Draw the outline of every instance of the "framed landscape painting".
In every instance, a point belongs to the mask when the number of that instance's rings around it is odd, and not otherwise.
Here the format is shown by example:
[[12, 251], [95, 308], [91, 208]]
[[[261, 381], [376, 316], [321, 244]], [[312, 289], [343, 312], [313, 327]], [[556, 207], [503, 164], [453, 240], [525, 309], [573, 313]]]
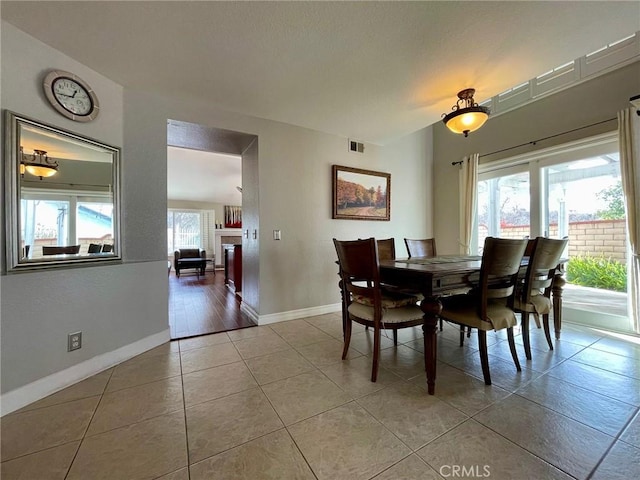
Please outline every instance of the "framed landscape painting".
[[333, 179], [333, 213], [332, 218], [337, 219], [368, 220], [390, 221], [390, 174], [386, 173], [334, 165], [332, 169]]

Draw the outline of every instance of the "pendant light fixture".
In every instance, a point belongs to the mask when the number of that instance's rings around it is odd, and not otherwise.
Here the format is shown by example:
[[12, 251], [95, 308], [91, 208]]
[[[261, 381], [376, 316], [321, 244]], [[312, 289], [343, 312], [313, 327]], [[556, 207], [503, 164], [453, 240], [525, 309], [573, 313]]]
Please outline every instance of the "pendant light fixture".
[[469, 88], [458, 92], [458, 101], [452, 108], [452, 112], [443, 115], [443, 121], [450, 130], [455, 133], [460, 133], [467, 137], [469, 133], [478, 129], [485, 123], [488, 118], [490, 113], [490, 108], [483, 106], [479, 106], [474, 100], [475, 89]]
[[58, 163], [47, 156], [47, 152], [43, 150], [35, 149], [33, 154], [24, 154], [21, 147], [21, 163], [20, 170], [23, 175], [23, 165], [25, 170], [32, 175], [39, 177], [41, 180], [45, 177], [50, 177], [56, 174], [58, 170]]

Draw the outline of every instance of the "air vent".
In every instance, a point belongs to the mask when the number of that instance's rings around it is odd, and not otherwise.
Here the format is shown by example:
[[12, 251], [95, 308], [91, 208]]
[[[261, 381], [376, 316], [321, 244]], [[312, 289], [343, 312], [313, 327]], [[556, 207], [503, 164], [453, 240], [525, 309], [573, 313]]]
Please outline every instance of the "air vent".
[[362, 153], [364, 152], [364, 144], [359, 142], [349, 140], [349, 151], [353, 152]]

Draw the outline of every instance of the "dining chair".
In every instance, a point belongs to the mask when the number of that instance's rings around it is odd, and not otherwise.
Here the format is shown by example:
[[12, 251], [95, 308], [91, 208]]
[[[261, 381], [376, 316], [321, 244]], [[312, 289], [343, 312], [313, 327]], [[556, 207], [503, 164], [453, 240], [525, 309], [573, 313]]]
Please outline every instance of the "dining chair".
[[[435, 238], [421, 239], [409, 239], [405, 238], [404, 240], [409, 258], [414, 257], [433, 257], [437, 256]], [[440, 318], [439, 325], [440, 331], [443, 331], [443, 322]]]
[[395, 241], [393, 237], [386, 239], [380, 239], [376, 240], [378, 251], [378, 257], [379, 261], [390, 260], [395, 260], [396, 256], [395, 249]]
[[[528, 240], [527, 246], [525, 250], [524, 256], [526, 257], [530, 257], [533, 251], [535, 244], [535, 239], [530, 239], [529, 235], [524, 237]], [[533, 312], [533, 317], [536, 324], [536, 326], [539, 330], [541, 327], [541, 323], [539, 317], [539, 315], [535, 312]]]
[[376, 382], [380, 352], [381, 330], [394, 330], [421, 325], [423, 324], [423, 313], [416, 303], [416, 296], [385, 290], [381, 287], [377, 244], [374, 238], [361, 240], [339, 241], [334, 238], [333, 241], [337, 252], [339, 269], [343, 291], [343, 304], [346, 310], [343, 354], [342, 359], [346, 359], [349, 348], [353, 322], [373, 328], [374, 340], [371, 381]]
[[506, 239], [487, 237], [485, 240], [478, 286], [472, 292], [442, 298], [443, 309], [439, 317], [461, 326], [460, 338], [461, 346], [464, 338], [464, 327], [469, 327], [478, 331], [479, 351], [485, 385], [491, 385], [491, 381], [488, 358], [486, 331], [507, 329], [509, 346], [517, 372], [521, 370], [515, 347], [513, 328], [517, 323], [516, 313], [513, 308], [518, 273], [527, 243], [527, 239]]
[[519, 283], [514, 302], [514, 311], [521, 313], [521, 325], [526, 359], [531, 360], [530, 338], [529, 331], [529, 313], [541, 316], [546, 339], [550, 349], [553, 350], [549, 324], [549, 315], [552, 309], [551, 290], [556, 268], [568, 242], [568, 238], [556, 239], [539, 237], [530, 241], [531, 245], [528, 264], [524, 279]]
[[43, 255], [71, 254], [78, 254], [80, 249], [80, 245], [74, 245], [70, 246], [43, 246], [42, 251]]
[[407, 250], [409, 257], [432, 257], [437, 256], [435, 238], [421, 239], [409, 239], [405, 238], [404, 240]]
[[[392, 260], [396, 260], [395, 245], [395, 241], [393, 237], [386, 239], [377, 239], [376, 242], [378, 250], [378, 261]], [[399, 292], [406, 295], [414, 296], [416, 304], [425, 298], [420, 292], [402, 287], [395, 286], [381, 283], [383, 290], [393, 292]], [[394, 345], [397, 345], [397, 329], [393, 329], [393, 337]], [[368, 330], [368, 327], [364, 328]]]
[[89, 243], [88, 249], [87, 253], [91, 254], [100, 253], [102, 250], [102, 245], [100, 244]]

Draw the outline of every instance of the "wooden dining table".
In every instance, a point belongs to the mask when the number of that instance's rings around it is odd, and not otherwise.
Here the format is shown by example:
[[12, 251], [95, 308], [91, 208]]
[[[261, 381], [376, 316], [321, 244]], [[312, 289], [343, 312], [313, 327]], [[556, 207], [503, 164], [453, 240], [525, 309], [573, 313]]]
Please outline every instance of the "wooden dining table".
[[[423, 331], [424, 335], [425, 365], [428, 393], [433, 395], [435, 391], [437, 348], [436, 327], [442, 307], [439, 297], [443, 295], [469, 288], [478, 283], [481, 264], [481, 256], [442, 255], [434, 257], [413, 257], [406, 259], [385, 260], [380, 262], [380, 271], [381, 281], [388, 284], [411, 289], [421, 292], [425, 297], [420, 305], [424, 315]], [[562, 289], [565, 283], [563, 276], [563, 269], [564, 261], [558, 267], [552, 286], [555, 336], [559, 340], [561, 329]], [[528, 262], [528, 257], [524, 257], [522, 262], [521, 273], [525, 273]]]

